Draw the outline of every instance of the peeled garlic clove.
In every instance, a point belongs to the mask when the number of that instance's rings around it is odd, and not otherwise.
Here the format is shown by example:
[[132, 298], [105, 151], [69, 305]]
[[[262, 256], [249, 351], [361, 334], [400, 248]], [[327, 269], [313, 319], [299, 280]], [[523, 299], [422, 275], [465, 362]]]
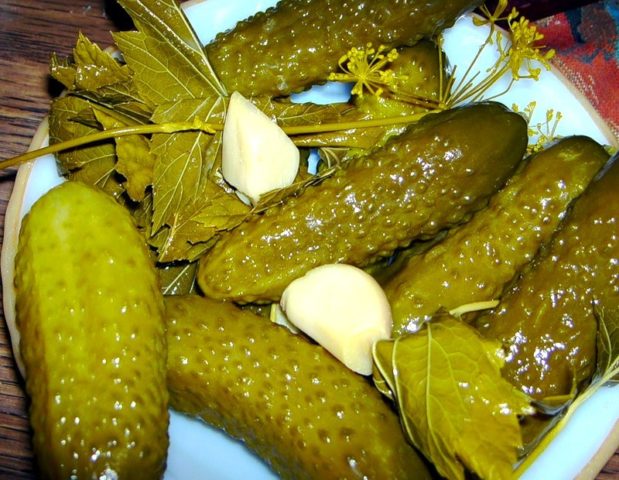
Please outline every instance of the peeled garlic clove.
[[372, 371], [372, 346], [375, 341], [390, 338], [392, 326], [391, 309], [383, 290], [373, 277], [358, 268], [343, 264], [331, 264], [315, 268], [302, 277], [291, 282], [284, 292], [280, 303], [290, 322], [316, 341], [352, 370], [363, 375], [370, 375]]
[[236, 91], [231, 95], [223, 132], [222, 171], [224, 179], [255, 204], [261, 195], [269, 191], [291, 185], [298, 173], [300, 157], [299, 150], [281, 128], [249, 101]]

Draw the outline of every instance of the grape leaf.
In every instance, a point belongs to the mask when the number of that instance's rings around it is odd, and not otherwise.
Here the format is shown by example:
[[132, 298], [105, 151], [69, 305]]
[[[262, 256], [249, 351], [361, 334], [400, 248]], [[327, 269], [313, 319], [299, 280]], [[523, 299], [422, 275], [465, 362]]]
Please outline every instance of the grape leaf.
[[195, 276], [197, 268], [197, 262], [164, 265], [157, 269], [160, 282], [161, 290], [164, 295], [183, 295], [195, 293]]
[[146, 194], [144, 199], [140, 202], [136, 204], [134, 203], [127, 203], [126, 206], [131, 214], [138, 230], [148, 243], [152, 236], [152, 212], [153, 198], [152, 189], [149, 189]]
[[[201, 191], [218, 156], [221, 142], [221, 134], [212, 135], [199, 132], [184, 132], [182, 133], [153, 135], [151, 142], [151, 150], [155, 157], [153, 189], [154, 193], [153, 232], [157, 233], [165, 224], [169, 226], [177, 223], [179, 218], [188, 218], [182, 210], [189, 209], [195, 213], [194, 201], [199, 201]], [[211, 97], [203, 99], [189, 100], [175, 104], [164, 104], [155, 111], [152, 119], [157, 123], [184, 121], [194, 118], [206, 119], [223, 115], [224, 103], [222, 99]]]
[[[50, 143], [55, 144], [73, 138], [89, 134], [97, 131], [97, 127], [87, 125], [83, 122], [76, 120], [86, 112], [92, 117], [92, 112], [89, 102], [80, 98], [71, 96], [59, 97], [53, 101], [49, 119]], [[66, 151], [59, 155], [61, 171], [68, 172], [108, 157], [115, 157], [113, 141], [86, 146], [88, 147]]]
[[119, 83], [123, 83], [131, 80], [131, 73], [126, 65], [121, 64], [108, 52], [103, 50], [96, 44], [80, 33], [73, 51], [72, 61], [66, 58], [62, 59], [53, 54], [50, 68], [52, 76], [70, 90], [85, 90], [96, 91], [101, 88]]
[[61, 58], [53, 54], [50, 65], [51, 75], [65, 86], [69, 91], [74, 93], [78, 96], [111, 109], [115, 109], [134, 119], [143, 123], [148, 121], [151, 113], [142, 100], [134, 84], [131, 72], [127, 66], [120, 63], [110, 52], [102, 50], [99, 46], [93, 43], [85, 35], [80, 34], [73, 52], [72, 58]]
[[[365, 112], [348, 103], [337, 103], [322, 105], [307, 103], [295, 103], [280, 99], [275, 100], [268, 97], [257, 97], [252, 99], [253, 103], [268, 116], [276, 120], [281, 127], [300, 126], [308, 126], [322, 124], [353, 122], [375, 118], [374, 114]], [[382, 127], [349, 129], [323, 133], [313, 133], [294, 135], [295, 144], [300, 147], [335, 147], [368, 149], [373, 147], [379, 139], [383, 138], [388, 128], [400, 132], [406, 128], [402, 125], [394, 127]]]
[[150, 36], [164, 41], [172, 46], [176, 50], [178, 59], [182, 59], [185, 64], [194, 68], [195, 75], [199, 77], [204, 84], [209, 86], [213, 94], [226, 97], [227, 93], [211, 65], [198, 37], [177, 0], [120, 0], [120, 4], [132, 18], [139, 30], [146, 33]]
[[609, 308], [599, 307], [595, 307], [595, 314], [598, 321], [597, 344], [597, 352], [596, 371], [592, 380], [593, 383], [598, 382], [604, 383], [609, 382], [615, 383], [619, 381], [619, 313]]
[[[115, 174], [116, 154], [113, 140], [108, 142], [101, 142], [61, 153], [58, 157], [58, 164], [61, 172], [69, 178], [96, 186], [111, 194], [115, 197], [119, 197], [124, 190]], [[54, 100], [50, 114], [49, 121], [50, 143], [55, 143], [96, 132], [100, 130], [95, 126], [96, 122], [89, 102], [80, 98], [72, 96], [65, 96]], [[92, 119], [93, 126], [88, 124], [88, 119]]]
[[[154, 157], [150, 151], [150, 146], [148, 141], [143, 135], [131, 135], [116, 138], [116, 155], [117, 159], [115, 167], [116, 171], [122, 175], [126, 180], [124, 186], [131, 200], [138, 202], [144, 200], [147, 188], [152, 184], [154, 163]], [[104, 129], [109, 129], [123, 127], [128, 125], [126, 121], [111, 112], [107, 112], [100, 108], [94, 108], [94, 112], [97, 119]]]
[[377, 369], [397, 402], [405, 432], [413, 444], [417, 446], [436, 467], [440, 474], [451, 479], [463, 479], [467, 469], [486, 479], [510, 478], [522, 440], [517, 416], [532, 413], [528, 398], [502, 378], [497, 360], [491, 357], [489, 346], [473, 328], [452, 318], [448, 318], [439, 322], [429, 322], [425, 328], [414, 334], [404, 336], [392, 341], [380, 341], [374, 349], [374, 358]]
[[220, 97], [225, 96], [225, 91], [212, 68], [196, 35], [178, 4], [173, 0], [124, 0], [119, 3], [130, 15], [139, 31], [117, 33], [112, 36], [128, 65], [134, 73], [133, 78], [142, 98], [153, 106], [189, 98]]
[[227, 192], [219, 186], [209, 180], [203, 192], [207, 200], [202, 207], [196, 214], [192, 216], [192, 221], [200, 224], [206, 228], [212, 228], [218, 231], [228, 230], [234, 228], [249, 216], [250, 208], [239, 200], [235, 195]]
[[176, 216], [170, 225], [158, 233], [150, 243], [157, 248], [159, 254], [158, 262], [169, 262], [181, 260], [194, 260], [213, 244], [215, 235], [222, 231], [234, 228], [248, 217], [250, 209], [233, 194], [226, 191], [209, 179], [203, 186], [201, 192], [194, 201], [183, 209], [183, 216]]

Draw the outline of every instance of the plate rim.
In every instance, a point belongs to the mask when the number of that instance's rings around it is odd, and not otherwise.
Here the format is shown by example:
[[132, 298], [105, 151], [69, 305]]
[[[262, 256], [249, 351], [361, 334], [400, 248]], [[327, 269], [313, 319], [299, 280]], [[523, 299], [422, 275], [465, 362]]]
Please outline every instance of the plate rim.
[[[25, 197], [34, 167], [40, 157], [23, 164], [18, 167], [13, 186], [5, 211], [4, 229], [0, 261], [0, 271], [3, 288], [3, 309], [15, 361], [20, 374], [24, 378], [24, 368], [19, 349], [19, 332], [15, 324], [15, 296], [13, 280], [14, 274], [14, 260], [17, 250], [18, 239], [22, 221]], [[575, 475], [575, 480], [584, 480], [593, 479], [602, 469], [619, 448], [619, 418], [614, 425], [593, 456], [592, 455], [580, 472]], [[609, 145], [619, 149], [619, 141], [610, 126], [593, 106], [588, 99], [555, 65], [551, 65], [549, 72], [557, 78], [570, 92], [575, 100], [582, 106], [601, 133], [610, 141]], [[38, 126], [32, 138], [28, 151], [34, 150], [41, 147], [48, 138], [48, 117], [46, 116]], [[183, 9], [205, 3], [210, 0], [188, 0], [182, 4]]]

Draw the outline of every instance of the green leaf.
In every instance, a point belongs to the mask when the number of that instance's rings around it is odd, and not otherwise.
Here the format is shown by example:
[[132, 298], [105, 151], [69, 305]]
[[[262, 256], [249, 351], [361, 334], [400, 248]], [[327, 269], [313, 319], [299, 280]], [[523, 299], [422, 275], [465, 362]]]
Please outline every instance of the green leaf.
[[496, 344], [492, 350], [472, 327], [450, 318], [437, 322], [430, 322], [420, 332], [389, 341], [379, 342], [374, 351], [375, 365], [396, 400], [405, 432], [413, 444], [417, 446], [436, 467], [440, 474], [451, 479], [463, 479], [467, 469], [486, 479], [510, 478], [522, 442], [518, 416], [532, 413], [528, 398], [501, 377], [499, 363], [491, 352], [496, 350]]
[[[276, 100], [265, 97], [258, 97], [251, 100], [255, 105], [269, 117], [276, 119], [278, 124], [283, 127], [313, 125], [327, 123], [343, 123], [371, 119], [373, 115], [362, 111], [348, 103], [338, 103], [323, 105], [308, 103], [295, 103], [285, 100]], [[300, 147], [332, 147], [368, 149], [373, 147], [386, 131], [385, 127], [353, 129], [325, 133], [294, 135], [295, 144]], [[406, 126], [398, 126], [401, 131]]]
[[164, 295], [187, 295], [195, 292], [195, 276], [197, 268], [197, 262], [186, 263], [160, 266], [157, 270], [159, 275], [161, 290]]
[[126, 65], [122, 65], [108, 52], [103, 50], [80, 32], [76, 45], [73, 50], [72, 60], [59, 58], [54, 54], [51, 61], [51, 75], [63, 84], [70, 90], [84, 90], [95, 91], [103, 87], [129, 81], [131, 77], [131, 73]]
[[151, 243], [158, 248], [158, 262], [171, 262], [181, 260], [194, 260], [212, 245], [217, 234], [222, 231], [234, 228], [248, 217], [250, 211], [249, 207], [241, 202], [234, 194], [227, 192], [214, 182], [209, 180], [204, 185], [199, 196], [190, 204], [183, 209], [183, 214], [175, 217], [174, 222], [160, 232]]
[[210, 64], [195, 33], [177, 2], [173, 0], [123, 0], [119, 2], [132, 18], [139, 31], [114, 33], [114, 39], [128, 65], [134, 73], [134, 79], [142, 97], [153, 105], [190, 98], [201, 98], [211, 96], [222, 97], [226, 93]]
[[111, 156], [102, 158], [92, 162], [83, 168], [70, 172], [66, 177], [73, 181], [79, 181], [96, 187], [109, 194], [119, 201], [124, 191], [119, 178], [116, 176], [115, 165], [115, 156]]
[[595, 309], [595, 313], [598, 320], [597, 345], [597, 355], [596, 370], [592, 382], [619, 382], [619, 313], [611, 309], [607, 309], [600, 307]]
[[[184, 210], [190, 209], [193, 213], [198, 209], [192, 204], [201, 199], [200, 195], [211, 171], [219, 156], [221, 143], [221, 134], [212, 135], [199, 132], [185, 132], [181, 133], [152, 135], [151, 150], [155, 156], [154, 179], [153, 183], [154, 197], [153, 232], [158, 232], [163, 226], [177, 224], [179, 219], [188, 218]], [[189, 100], [172, 104], [164, 104], [155, 111], [153, 119], [156, 123], [173, 122], [179, 120], [186, 121], [196, 117], [203, 119], [215, 118], [223, 114], [224, 104], [222, 99], [213, 97], [204, 99]]]
[[218, 231], [230, 230], [234, 228], [247, 218], [250, 212], [250, 208], [239, 200], [233, 193], [226, 192], [224, 189], [214, 183], [209, 181], [203, 191], [204, 196], [206, 200], [198, 212], [192, 216], [192, 220], [206, 228], [212, 228]]
[[[152, 184], [153, 179], [154, 157], [150, 151], [150, 146], [148, 141], [144, 136], [138, 135], [132, 135], [115, 138], [117, 161], [115, 167], [116, 171], [122, 175], [126, 180], [124, 186], [131, 200], [138, 202], [144, 200], [147, 188]], [[113, 111], [107, 112], [100, 108], [95, 108], [94, 112], [97, 119], [105, 129], [117, 128], [133, 124], [127, 122], [121, 117], [114, 115]]]
[[61, 58], [53, 54], [50, 66], [52, 76], [65, 85], [67, 89], [82, 98], [111, 109], [115, 109], [121, 112], [137, 121], [146, 122], [150, 119], [150, 111], [142, 100], [134, 84], [131, 73], [127, 65], [121, 64], [108, 50], [103, 50], [80, 33], [71, 59]]
[[136, 224], [138, 230], [144, 237], [145, 241], [149, 242], [152, 236], [152, 217], [153, 197], [152, 190], [149, 190], [145, 196], [144, 200], [136, 204], [128, 203], [126, 206], [129, 210]]
[[[82, 121], [76, 120], [87, 115], [94, 119], [90, 105], [87, 101], [73, 96], [65, 96], [54, 100], [51, 107], [49, 121], [50, 143], [53, 144], [98, 131], [96, 127], [87, 125]], [[106, 142], [68, 151], [59, 155], [59, 164], [62, 171], [67, 172], [84, 166], [103, 158], [115, 156], [113, 142]]]
[[[94, 144], [67, 151], [58, 155], [57, 159], [59, 168], [63, 174], [74, 180], [81, 181], [90, 185], [96, 186], [116, 197], [120, 196], [124, 189], [115, 174], [116, 155], [113, 141]], [[53, 144], [99, 131], [90, 103], [78, 97], [69, 95], [56, 99], [52, 104], [49, 120], [50, 143]]]

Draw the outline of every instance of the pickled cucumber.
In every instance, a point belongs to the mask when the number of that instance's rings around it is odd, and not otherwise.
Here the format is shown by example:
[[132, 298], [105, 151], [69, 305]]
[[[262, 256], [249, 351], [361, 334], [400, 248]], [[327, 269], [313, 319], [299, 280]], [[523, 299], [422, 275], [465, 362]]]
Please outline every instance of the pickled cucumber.
[[303, 194], [246, 222], [223, 236], [211, 251], [201, 258], [197, 277], [199, 286], [207, 296], [245, 302], [277, 300], [289, 282], [319, 265], [337, 262], [363, 266], [408, 244], [416, 238], [434, 236], [439, 230], [463, 221], [469, 214], [485, 205], [489, 196], [501, 187], [523, 157], [527, 142], [526, 124], [522, 117], [495, 103], [482, 103], [430, 115], [371, 155], [353, 161], [348, 168], [337, 173], [318, 186], [307, 189]]
[[410, 0], [396, 2], [381, 0], [368, 1], [358, 0], [345, 1], [337, 0], [282, 0], [276, 6], [238, 23], [233, 30], [218, 35], [214, 41], [206, 47], [207, 54], [220, 79], [230, 92], [237, 91], [248, 97], [261, 94], [281, 96], [302, 90], [314, 84], [326, 81], [329, 73], [338, 69], [338, 59], [352, 47], [363, 47], [369, 42], [373, 42], [374, 46], [384, 45], [388, 48], [414, 44], [422, 38], [434, 36], [443, 29], [452, 25], [458, 16], [480, 4], [480, 0], [430, 0], [422, 2]]
[[172, 408], [196, 416], [240, 439], [267, 461], [282, 478], [295, 479], [421, 479], [430, 477], [422, 460], [404, 438], [397, 416], [366, 379], [350, 371], [322, 348], [247, 311], [241, 310], [229, 303], [221, 303], [198, 296], [175, 296], [166, 298], [169, 349], [168, 384]]
[[568, 394], [572, 390], [573, 382], [579, 386], [589, 379], [595, 365], [597, 325], [594, 308], [617, 313], [619, 305], [619, 238], [617, 234], [619, 191], [619, 164], [615, 163], [602, 178], [594, 182], [576, 202], [572, 211], [546, 251], [535, 260], [532, 266], [506, 294], [495, 311], [478, 318], [475, 323], [483, 335], [502, 341], [509, 352], [503, 373], [511, 382], [533, 397], [540, 399], [549, 396]]
[[417, 331], [424, 321], [428, 320], [441, 309], [449, 310], [468, 303], [498, 299], [504, 287], [535, 255], [539, 247], [548, 241], [564, 216], [569, 203], [582, 193], [595, 174], [609, 158], [602, 146], [587, 137], [573, 137], [564, 139], [528, 160], [524, 168], [511, 178], [506, 187], [491, 199], [489, 207], [477, 213], [470, 222], [455, 230], [443, 241], [424, 254], [410, 257], [406, 265], [384, 287], [392, 307], [394, 324], [394, 335]]
[[50, 191], [37, 201], [24, 220], [19, 239], [15, 278], [17, 327], [21, 334], [20, 347], [26, 370], [26, 388], [31, 400], [30, 418], [34, 434], [33, 444], [42, 478], [159, 478], [163, 474], [168, 445], [167, 428], [166, 350], [162, 299], [149, 253], [128, 212], [109, 196], [83, 184], [69, 181]]

